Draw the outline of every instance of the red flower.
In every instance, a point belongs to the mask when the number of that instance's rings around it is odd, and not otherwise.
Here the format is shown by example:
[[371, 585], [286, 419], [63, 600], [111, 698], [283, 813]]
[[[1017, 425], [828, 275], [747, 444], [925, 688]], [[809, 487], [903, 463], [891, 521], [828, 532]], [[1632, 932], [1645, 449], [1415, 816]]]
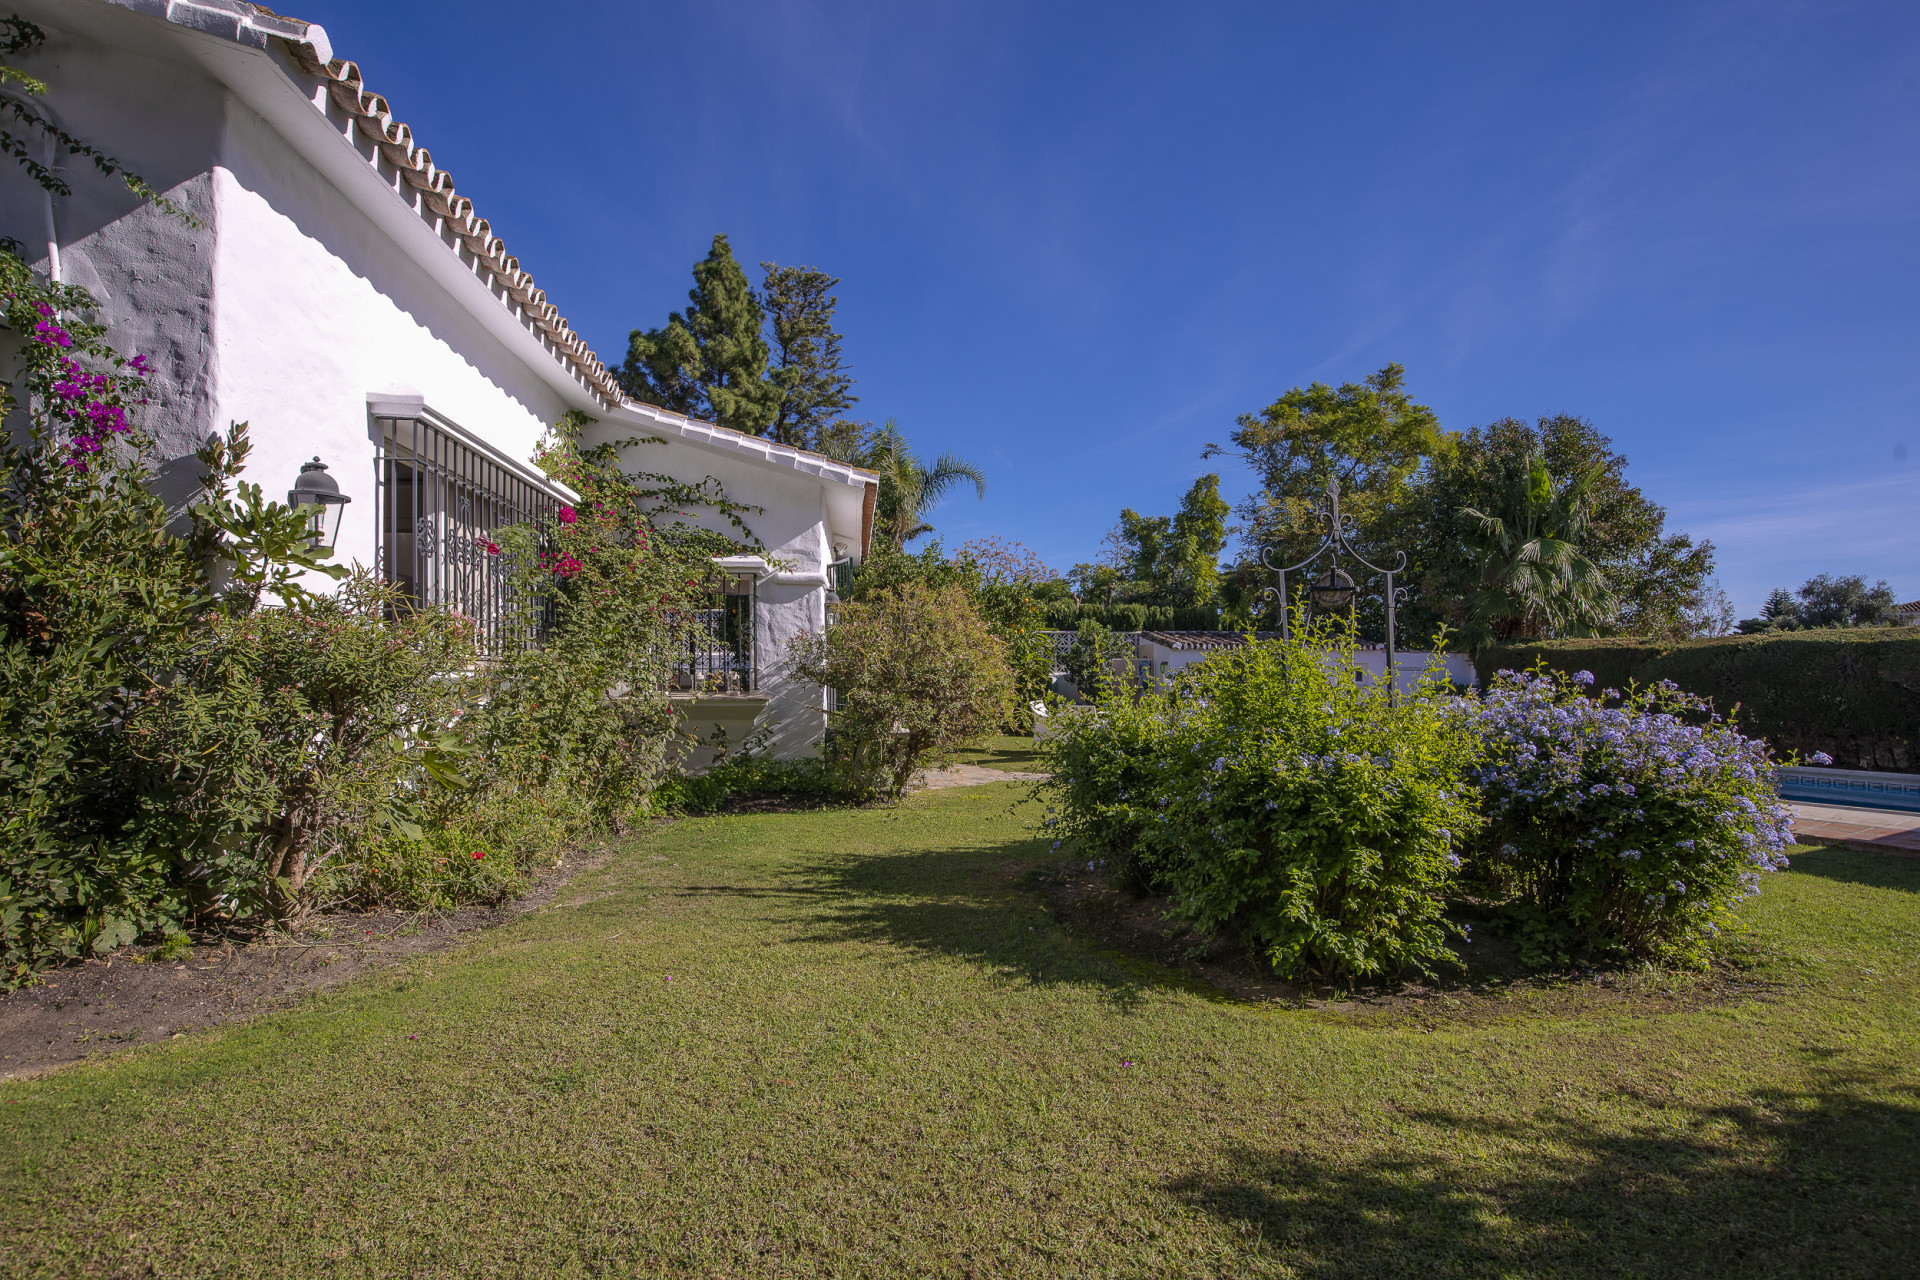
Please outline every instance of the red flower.
[[578, 517], [575, 509], [567, 505], [563, 505], [558, 508], [558, 517], [561, 523], [570, 525], [576, 523]]
[[484, 851], [476, 850], [471, 853], [472, 860], [482, 860], [484, 857]]

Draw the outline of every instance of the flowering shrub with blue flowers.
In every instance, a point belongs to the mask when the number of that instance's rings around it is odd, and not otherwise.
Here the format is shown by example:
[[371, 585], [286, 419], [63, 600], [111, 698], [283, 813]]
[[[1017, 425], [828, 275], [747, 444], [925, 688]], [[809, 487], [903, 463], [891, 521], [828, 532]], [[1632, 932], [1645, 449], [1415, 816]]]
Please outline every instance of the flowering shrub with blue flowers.
[[1779, 800], [1776, 768], [1765, 743], [1744, 736], [1671, 682], [1588, 697], [1592, 674], [1502, 671], [1472, 711], [1485, 747], [1474, 775], [1487, 825], [1469, 860], [1469, 877], [1518, 920], [1523, 957], [1534, 963], [1566, 959], [1573, 951], [1621, 953], [1698, 963], [1735, 905], [1756, 892], [1760, 874], [1786, 866], [1782, 851], [1791, 841], [1791, 813]]
[[1388, 707], [1384, 685], [1363, 685], [1348, 641], [1326, 629], [1289, 641], [1252, 643], [1181, 671], [1169, 696], [1106, 700], [1098, 715], [1070, 719], [1049, 745], [1052, 780], [1042, 788], [1056, 803], [1048, 820], [1059, 839], [1110, 857], [1136, 887], [1167, 894], [1180, 913], [1205, 928], [1237, 932], [1284, 976], [1330, 982], [1425, 969], [1449, 957], [1443, 900], [1478, 824], [1467, 774], [1477, 753], [1472, 723], [1452, 711], [1443, 684], [1426, 682], [1398, 707]]

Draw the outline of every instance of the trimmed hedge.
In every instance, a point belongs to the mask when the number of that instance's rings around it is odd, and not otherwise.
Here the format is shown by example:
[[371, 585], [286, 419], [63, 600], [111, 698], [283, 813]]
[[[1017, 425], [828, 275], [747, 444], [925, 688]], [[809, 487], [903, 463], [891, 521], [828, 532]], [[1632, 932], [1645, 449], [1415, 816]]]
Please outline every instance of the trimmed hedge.
[[1778, 754], [1827, 752], [1839, 767], [1901, 771], [1920, 768], [1920, 627], [1825, 629], [1675, 642], [1630, 638], [1552, 641], [1495, 647], [1476, 659], [1483, 685], [1497, 669], [1528, 669], [1538, 660], [1561, 672], [1592, 671], [1598, 688], [1669, 679], [1687, 692], [1711, 699], [1717, 712], [1736, 716], [1744, 732], [1767, 740]]
[[1082, 620], [1092, 620], [1116, 631], [1216, 630], [1219, 626], [1219, 612], [1216, 608], [1198, 607], [1172, 607], [1129, 604], [1103, 608], [1099, 605], [1078, 603], [1069, 600], [1050, 605], [1046, 611], [1047, 629], [1073, 632]]

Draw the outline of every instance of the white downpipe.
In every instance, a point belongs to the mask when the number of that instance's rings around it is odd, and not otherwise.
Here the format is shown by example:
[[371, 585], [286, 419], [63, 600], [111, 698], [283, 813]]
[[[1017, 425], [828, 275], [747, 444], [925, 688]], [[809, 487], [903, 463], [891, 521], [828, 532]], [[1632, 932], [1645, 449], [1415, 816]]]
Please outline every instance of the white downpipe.
[[[49, 267], [49, 283], [56, 285], [62, 283], [62, 272], [53, 192], [42, 187], [44, 226]], [[45, 139], [45, 165], [50, 172], [54, 169], [57, 157], [57, 142], [49, 133]]]
[[[60, 284], [63, 276], [61, 263], [53, 192], [42, 187], [43, 226], [49, 266], [49, 284]], [[16, 92], [6, 92], [4, 96], [58, 127], [58, 117], [38, 100], [25, 100]], [[44, 165], [50, 173], [58, 168], [58, 142], [52, 134], [45, 134], [43, 145]]]

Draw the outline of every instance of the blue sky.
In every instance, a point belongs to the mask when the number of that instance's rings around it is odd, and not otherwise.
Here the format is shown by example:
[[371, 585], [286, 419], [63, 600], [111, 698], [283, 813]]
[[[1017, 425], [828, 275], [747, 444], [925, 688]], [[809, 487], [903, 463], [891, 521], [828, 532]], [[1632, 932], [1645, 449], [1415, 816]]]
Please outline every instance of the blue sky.
[[1250, 478], [1227, 460], [1202, 463], [1200, 448], [1297, 383], [1356, 380], [1392, 360], [1450, 428], [1559, 412], [1588, 416], [1630, 458], [1630, 477], [1670, 511], [1670, 525], [1718, 543], [1721, 581], [1745, 615], [1769, 590], [1823, 571], [1889, 578], [1902, 600], [1920, 596], [1920, 4], [1008, 4], [766, 2], [506, 4], [500, 0], [313, 0], [295, 11], [327, 28], [605, 360], [618, 364], [628, 330], [684, 305], [691, 264], [723, 230], [743, 262], [811, 263], [841, 277], [841, 319], [865, 418], [895, 418], [925, 451], [958, 451], [988, 470], [988, 497], [951, 500], [933, 518], [948, 544], [989, 533], [1026, 542], [1058, 569], [1093, 556], [1121, 507], [1169, 513], [1194, 476], [1215, 468], [1235, 498]]

